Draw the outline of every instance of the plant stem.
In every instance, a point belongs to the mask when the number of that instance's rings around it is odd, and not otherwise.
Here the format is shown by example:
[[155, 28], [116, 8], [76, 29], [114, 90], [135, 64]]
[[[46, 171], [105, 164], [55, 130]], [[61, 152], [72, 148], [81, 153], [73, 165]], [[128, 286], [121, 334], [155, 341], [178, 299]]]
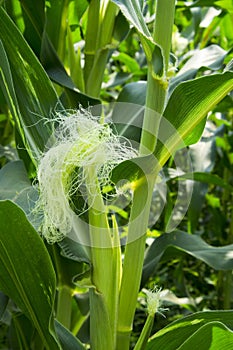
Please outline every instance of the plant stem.
[[[129, 223], [127, 243], [125, 251], [122, 280], [119, 303], [118, 333], [117, 344], [117, 349], [122, 350], [129, 350], [130, 337], [140, 284], [144, 257], [145, 244], [148, 221], [152, 194], [156, 177], [158, 172], [155, 170], [149, 177], [141, 179], [135, 190], [134, 195]], [[175, 0], [157, 0], [155, 23], [153, 37], [156, 43], [160, 45], [163, 53], [164, 63], [163, 76], [160, 78], [155, 74], [153, 64], [148, 62], [148, 80], [146, 104], [140, 148], [140, 154], [145, 154], [152, 153], [155, 149], [160, 117], [163, 112], [165, 103], [168, 84], [166, 84], [167, 77], [166, 76], [168, 67], [175, 8]]]
[[174, 23], [175, 5], [176, 0], [157, 0], [156, 7], [153, 38], [156, 43], [162, 48], [164, 58], [165, 72], [167, 72], [168, 68], [170, 52], [172, 32]]
[[134, 350], [141, 350], [145, 349], [148, 339], [151, 333], [154, 322], [154, 315], [150, 315], [150, 313], [147, 318], [139, 338], [134, 348]]
[[154, 27], [153, 38], [156, 44], [158, 44], [162, 50], [163, 58], [163, 68], [164, 72], [162, 77], [158, 76], [155, 71], [156, 67], [148, 63], [147, 91], [146, 100], [146, 108], [144, 117], [142, 134], [140, 147], [140, 151], [143, 155], [154, 151], [156, 144], [160, 121], [164, 108], [167, 92], [168, 85], [167, 78], [167, 72], [168, 68], [172, 34], [172, 30], [174, 22], [175, 4], [175, 0], [157, 0]]

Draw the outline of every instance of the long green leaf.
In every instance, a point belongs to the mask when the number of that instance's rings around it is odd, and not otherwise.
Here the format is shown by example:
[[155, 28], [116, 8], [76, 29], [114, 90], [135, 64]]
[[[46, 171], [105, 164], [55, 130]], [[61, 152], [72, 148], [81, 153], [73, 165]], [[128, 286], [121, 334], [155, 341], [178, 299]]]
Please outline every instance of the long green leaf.
[[233, 186], [217, 175], [216, 174], [212, 174], [201, 172], [197, 172], [193, 173], [188, 173], [177, 177], [178, 179], [191, 180], [198, 181], [203, 183], [215, 185], [226, 189], [232, 192], [233, 190]]
[[221, 322], [211, 322], [201, 327], [197, 332], [196, 332], [187, 339], [177, 350], [191, 350], [189, 349], [198, 350], [200, 349], [205, 350], [217, 350], [221, 348], [225, 350], [231, 350], [233, 342], [233, 332], [229, 329]]
[[[66, 102], [66, 108], [78, 108], [81, 104], [85, 109], [91, 105], [100, 104], [100, 101], [84, 94], [78, 91], [72, 80], [66, 71], [61, 61], [58, 56], [58, 50], [63, 56], [65, 47], [64, 46], [67, 29], [65, 23], [67, 14], [63, 10], [67, 13], [68, 6], [74, 2], [63, 0], [58, 3], [55, 1], [48, 1], [47, 4], [46, 21], [45, 18], [45, 1], [41, 0], [36, 2], [36, 6], [29, 0], [22, 0], [21, 4], [24, 11], [25, 23], [25, 29], [24, 36], [30, 46], [40, 59], [43, 66], [51, 80], [58, 84], [64, 88], [68, 97], [69, 102]], [[74, 5], [76, 10], [82, 14], [85, 10], [87, 6], [87, 1], [83, 1]], [[59, 20], [63, 21], [63, 25]], [[59, 30], [56, 29], [58, 25]], [[59, 40], [60, 35], [62, 39]]]
[[8, 16], [2, 7], [0, 7], [0, 41], [2, 42], [0, 52], [0, 71], [1, 75], [0, 80], [1, 87], [15, 120], [17, 127], [20, 132], [26, 146], [30, 147], [31, 151], [36, 158], [40, 152], [44, 150], [45, 145], [51, 133], [48, 124], [45, 125], [43, 118], [49, 119], [53, 110], [58, 103], [58, 98], [52, 84], [38, 60], [15, 25]]
[[21, 0], [20, 3], [22, 10], [25, 28], [23, 32], [24, 37], [31, 48], [38, 57], [40, 57], [41, 47], [41, 37], [44, 30], [45, 18], [45, 0], [39, 0], [35, 2], [31, 2], [30, 0]]
[[10, 201], [0, 201], [0, 220], [1, 224], [0, 229], [0, 289], [13, 300], [33, 323], [37, 330], [47, 350], [52, 350], [61, 349], [57, 339], [56, 339], [53, 321], [53, 306], [56, 286], [55, 273], [48, 253], [40, 237], [27, 220], [23, 211], [17, 206]]
[[233, 246], [232, 244], [221, 247], [212, 246], [206, 243], [203, 239], [198, 236], [190, 234], [180, 231], [175, 231], [171, 233], [166, 233], [157, 238], [149, 248], [146, 253], [144, 264], [142, 282], [143, 286], [148, 278], [153, 274], [156, 269], [158, 263], [168, 248], [169, 248], [169, 256], [176, 256], [179, 251], [184, 252], [194, 257], [203, 261], [207, 264], [213, 268], [217, 270], [229, 270], [233, 268], [233, 253], [232, 255]]
[[208, 112], [212, 110], [233, 88], [233, 72], [227, 72], [223, 74], [215, 74], [211, 76], [206, 76], [190, 81], [182, 83], [175, 89], [164, 112], [164, 115], [161, 121], [158, 137], [159, 141], [155, 153], [161, 165], [163, 166], [170, 156], [177, 149], [197, 142], [201, 136], [202, 130], [197, 128], [206, 116]]
[[33, 3], [29, 0], [22, 0], [20, 1], [22, 8], [27, 16], [28, 20], [25, 24], [26, 28], [26, 32], [27, 31], [27, 27], [29, 20], [30, 22], [30, 28], [28, 28], [28, 30], [34, 27], [34, 30], [38, 35], [40, 37], [42, 33], [44, 28], [45, 18], [45, 0], [39, 0], [35, 3]]
[[[229, 331], [226, 327], [233, 329], [233, 324], [232, 311], [209, 311], [205, 312], [199, 312], [171, 323], [166, 327], [159, 331], [153, 336], [151, 338], [145, 350], [163, 349], [170, 350], [181, 350], [197, 349], [206, 350], [231, 349], [232, 345], [232, 332], [228, 333]], [[211, 331], [211, 326], [217, 326], [226, 331], [225, 335], [229, 341], [227, 343], [224, 334], [213, 331], [213, 334]], [[182, 347], [187, 340], [188, 347]], [[216, 347], [209, 347], [212, 343]], [[213, 338], [209, 335], [214, 334]], [[202, 328], [207, 325], [207, 328]]]

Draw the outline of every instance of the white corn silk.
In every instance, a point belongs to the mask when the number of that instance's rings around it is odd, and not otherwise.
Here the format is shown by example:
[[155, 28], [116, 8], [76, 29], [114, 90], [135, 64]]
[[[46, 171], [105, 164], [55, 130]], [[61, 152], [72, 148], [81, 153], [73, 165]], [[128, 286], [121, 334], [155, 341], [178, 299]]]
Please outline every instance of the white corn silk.
[[72, 230], [74, 212], [70, 205], [71, 198], [78, 190], [82, 192], [84, 188], [88, 189], [90, 199], [94, 183], [91, 179], [87, 179], [85, 169], [92, 168], [97, 176], [99, 184], [101, 188], [110, 184], [110, 175], [113, 168], [122, 161], [136, 157], [137, 153], [126, 141], [122, 143], [122, 138], [114, 134], [109, 124], [100, 124], [97, 117], [93, 117], [88, 111], [79, 110], [66, 116], [60, 115], [52, 121], [57, 126], [54, 132], [53, 139], [53, 145], [42, 156], [39, 162], [38, 171], [38, 179], [40, 196], [36, 207], [36, 211], [43, 212], [43, 221], [41, 227], [41, 232], [48, 242], [53, 243], [62, 239]]

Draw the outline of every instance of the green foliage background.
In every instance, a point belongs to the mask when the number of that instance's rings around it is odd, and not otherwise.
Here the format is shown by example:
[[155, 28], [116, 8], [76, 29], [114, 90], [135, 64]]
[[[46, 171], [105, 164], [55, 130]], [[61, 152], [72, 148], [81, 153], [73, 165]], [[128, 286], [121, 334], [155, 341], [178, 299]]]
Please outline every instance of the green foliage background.
[[[0, 14], [0, 187], [0, 290], [0, 349], [70, 349], [84, 349], [89, 342], [89, 312], [87, 288], [82, 287], [90, 282], [91, 262], [89, 252], [79, 245], [75, 246], [68, 239], [49, 247], [39, 236], [32, 225], [31, 208], [38, 195], [32, 184], [36, 177], [37, 161], [52, 132], [48, 122], [55, 110], [93, 106], [99, 104], [117, 120], [117, 107], [111, 108], [111, 103], [131, 103], [145, 106], [148, 68], [150, 69], [150, 57], [154, 47], [149, 38], [152, 32], [155, 1], [103, 1], [108, 11], [97, 1], [41, 1], [1, 1]], [[164, 167], [163, 181], [167, 187], [166, 204], [157, 222], [151, 226], [147, 233], [145, 259], [131, 342], [133, 348], [142, 330], [147, 314], [144, 290], [158, 285], [164, 288], [163, 300], [166, 318], [157, 313], [151, 334], [155, 334], [148, 343], [146, 349], [165, 348], [169, 350], [194, 348], [209, 349], [229, 348], [232, 341], [232, 311], [213, 311], [218, 310], [231, 310], [233, 306], [232, 284], [233, 214], [233, 118], [232, 88], [233, 32], [233, 1], [214, 1], [198, 0], [191, 2], [177, 0], [173, 30], [172, 50], [168, 67], [169, 84], [167, 105], [163, 114], [181, 134], [191, 156], [193, 174], [175, 174], [175, 158], [158, 143], [155, 151]], [[189, 192], [187, 179], [193, 181], [193, 191], [188, 211], [175, 231], [165, 233], [170, 223], [172, 210], [176, 202], [179, 184], [184, 183], [183, 192]], [[119, 132], [132, 141], [139, 142], [143, 117], [139, 115], [137, 122], [138, 128], [117, 126]], [[112, 174], [118, 179], [123, 175], [132, 176], [133, 170], [126, 162]], [[158, 209], [158, 191], [154, 192], [150, 214], [151, 222]], [[130, 205], [118, 214], [119, 223], [125, 224], [130, 211]], [[161, 54], [157, 47], [156, 75], [162, 75]], [[70, 319], [59, 313], [61, 302], [70, 309]], [[168, 135], [165, 139], [174, 153], [176, 140]], [[181, 163], [184, 158], [184, 149], [175, 153]], [[130, 111], [124, 119], [125, 125], [134, 118]], [[98, 24], [95, 20], [96, 13], [104, 14]], [[178, 205], [181, 214], [184, 204], [181, 200]]]

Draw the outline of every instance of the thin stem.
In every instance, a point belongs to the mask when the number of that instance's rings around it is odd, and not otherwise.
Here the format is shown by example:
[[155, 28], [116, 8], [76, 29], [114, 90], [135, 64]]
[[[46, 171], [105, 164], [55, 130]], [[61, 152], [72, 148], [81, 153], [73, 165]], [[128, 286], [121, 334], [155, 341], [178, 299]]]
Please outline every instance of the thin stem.
[[151, 315], [149, 314], [146, 320], [146, 322], [143, 328], [139, 338], [134, 348], [134, 350], [144, 350], [146, 346], [148, 339], [151, 333], [154, 322], [154, 315]]
[[[142, 179], [136, 188], [134, 194], [128, 231], [127, 245], [126, 246], [124, 260], [122, 281], [120, 293], [118, 327], [117, 349], [122, 350], [129, 350], [130, 335], [137, 301], [137, 298], [141, 279], [144, 256], [146, 235], [152, 194], [157, 173], [155, 170], [148, 178]], [[146, 104], [140, 149], [140, 154], [145, 154], [153, 152], [155, 148], [160, 119], [160, 117], [163, 112], [166, 98], [167, 88], [166, 77], [168, 66], [171, 42], [171, 37], [174, 19], [175, 4], [175, 0], [157, 0], [156, 15], [153, 37], [157, 44], [159, 44], [162, 50], [164, 61], [163, 76], [159, 77], [155, 74], [156, 67], [153, 66], [152, 62], [148, 62], [148, 82]]]

